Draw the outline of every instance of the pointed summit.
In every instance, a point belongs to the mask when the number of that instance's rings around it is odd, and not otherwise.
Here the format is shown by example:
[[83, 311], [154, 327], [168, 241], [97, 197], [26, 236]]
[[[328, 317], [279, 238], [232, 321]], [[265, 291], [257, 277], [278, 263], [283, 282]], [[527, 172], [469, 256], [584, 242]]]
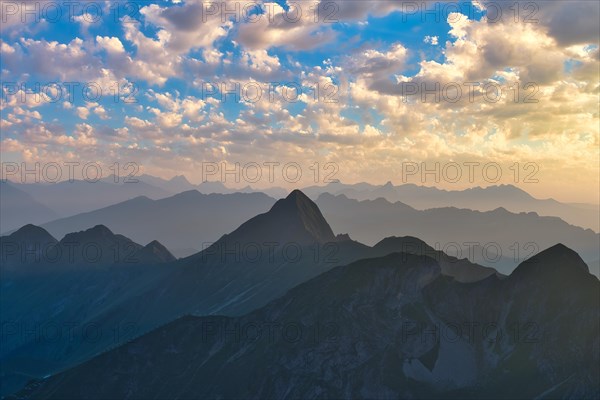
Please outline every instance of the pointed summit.
[[148, 244], [141, 249], [135, 254], [135, 258], [137, 262], [144, 264], [151, 264], [162, 263], [169, 262], [177, 260], [172, 254], [166, 247], [156, 240], [154, 240]]
[[299, 199], [297, 198], [304, 199], [308, 199], [308, 198], [302, 191], [298, 189], [294, 189], [286, 198], [287, 199], [293, 198], [294, 199]]
[[333, 231], [321, 213], [317, 205], [299, 190], [294, 190], [284, 199], [278, 200], [268, 212], [257, 216], [247, 221], [234, 231], [220, 239], [235, 244], [256, 243], [262, 244], [268, 242], [284, 245], [288, 243], [303, 245], [332, 242], [336, 240]]
[[297, 189], [291, 192], [287, 197], [276, 202], [275, 204], [267, 214], [272, 214], [274, 218], [279, 218], [283, 221], [289, 220], [292, 225], [284, 226], [283, 229], [303, 227], [313, 240], [322, 243], [335, 241], [335, 235], [316, 204], [301, 191]]
[[278, 200], [271, 209], [271, 211], [287, 208], [288, 210], [318, 208], [315, 203], [306, 196], [301, 190], [295, 189], [285, 198]]

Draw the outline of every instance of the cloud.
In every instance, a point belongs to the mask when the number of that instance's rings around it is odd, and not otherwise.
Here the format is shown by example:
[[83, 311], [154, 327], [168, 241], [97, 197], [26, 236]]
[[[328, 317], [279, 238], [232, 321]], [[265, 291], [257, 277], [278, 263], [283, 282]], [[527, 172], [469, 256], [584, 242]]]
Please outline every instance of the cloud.
[[390, 74], [401, 70], [405, 63], [408, 51], [401, 43], [393, 43], [387, 50], [383, 51], [372, 49], [368, 49], [357, 55], [349, 59], [350, 67], [350, 71], [356, 74], [369, 76]]
[[483, 7], [488, 9], [491, 14], [493, 20], [516, 20], [520, 23], [538, 26], [545, 31], [562, 46], [567, 46], [575, 44], [598, 44], [600, 39], [598, 35], [598, 20], [600, 20], [600, 3], [595, 1], [575, 0], [566, 2], [562, 1], [548, 1], [517, 3], [510, 1], [485, 0], [481, 2]]
[[438, 40], [439, 40], [438, 36], [432, 36], [426, 35], [424, 38], [424, 43], [427, 43], [433, 45], [438, 45]]
[[[535, 13], [538, 23], [524, 23], [528, 11], [521, 2], [520, 21], [514, 21], [514, 2], [474, 1], [475, 9], [501, 5], [504, 18], [500, 22], [453, 13], [437, 24], [430, 17], [413, 29], [404, 24], [406, 18], [420, 18], [409, 11], [414, 2], [392, 1], [341, 1], [261, 3], [263, 15], [223, 17], [223, 8], [243, 10], [250, 2], [221, 1], [214, 10], [201, 0], [190, 0], [173, 3], [144, 3], [137, 22], [124, 17], [109, 28], [88, 26], [59, 32], [48, 24], [17, 26], [3, 32], [0, 42], [3, 82], [62, 81], [97, 82], [111, 98], [115, 84], [136, 83], [138, 103], [113, 105], [108, 98], [54, 102], [43, 93], [38, 101], [24, 91], [2, 100], [3, 151], [17, 152], [25, 159], [88, 157], [92, 159], [143, 159], [155, 169], [194, 174], [198, 161], [314, 161], [339, 163], [343, 180], [370, 180], [373, 176], [391, 178], [401, 161], [492, 160], [508, 164], [521, 160], [544, 162], [564, 184], [569, 177], [553, 166], [560, 165], [581, 169], [583, 175], [593, 177], [597, 170], [599, 131], [598, 101], [600, 56], [597, 36], [598, 2], [540, 2]], [[201, 88], [208, 82], [263, 88], [262, 97], [256, 101], [224, 102], [222, 98], [205, 96]], [[505, 95], [497, 102], [486, 100], [486, 85], [500, 89]], [[444, 88], [453, 83], [462, 88], [462, 95], [453, 103]], [[470, 98], [466, 83], [477, 83]], [[293, 4], [303, 7], [300, 18]], [[417, 89], [408, 96], [404, 91], [409, 87]], [[281, 82], [268, 92], [270, 82]], [[537, 103], [523, 101], [532, 95]], [[78, 118], [61, 118], [64, 112]]]
[[183, 6], [161, 7], [155, 4], [141, 8], [140, 12], [145, 18], [147, 22], [161, 29], [157, 35], [162, 39], [162, 43], [169, 54], [177, 55], [186, 54], [192, 49], [203, 48], [208, 49], [218, 40], [224, 38], [233, 25], [230, 21], [223, 22], [221, 14], [207, 16], [204, 10], [208, 3], [201, 1], [188, 1]]
[[99, 46], [110, 54], [121, 54], [125, 52], [123, 45], [119, 38], [115, 37], [111, 37], [105, 36], [107, 37], [96, 36], [96, 41]]
[[76, 110], [78, 117], [84, 120], [87, 120], [88, 116], [89, 118], [90, 111], [88, 108], [84, 107], [77, 107]]
[[277, 56], [270, 56], [267, 52], [267, 50], [250, 50], [242, 53], [242, 60], [246, 65], [252, 69], [263, 74], [269, 74], [279, 69], [281, 65], [279, 60]]
[[276, 3], [264, 3], [262, 14], [256, 19], [242, 21], [239, 25], [236, 40], [246, 47], [255, 50], [259, 49], [263, 50], [273, 47], [283, 47], [293, 50], [306, 50], [327, 44], [334, 40], [336, 36], [331, 23], [323, 23], [319, 20], [315, 21], [314, 12], [309, 8], [317, 5], [314, 3], [293, 2], [289, 4], [287, 9]]

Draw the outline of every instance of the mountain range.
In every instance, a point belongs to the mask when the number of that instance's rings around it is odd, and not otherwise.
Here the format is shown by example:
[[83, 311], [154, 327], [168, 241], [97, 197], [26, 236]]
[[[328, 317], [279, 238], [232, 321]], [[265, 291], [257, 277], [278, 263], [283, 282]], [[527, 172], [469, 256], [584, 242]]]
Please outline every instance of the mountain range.
[[[186, 191], [196, 190], [204, 194], [218, 193], [222, 194], [262, 192], [273, 198], [285, 197], [288, 190], [278, 187], [259, 189], [248, 186], [234, 190], [217, 181], [208, 181], [193, 185], [182, 174], [167, 180], [146, 174], [130, 178], [109, 176], [94, 182], [78, 180], [55, 183], [31, 183], [27, 184], [4, 181], [0, 182], [0, 200], [4, 217], [0, 224], [0, 232], [8, 233], [28, 223], [39, 225], [49, 221], [99, 209], [141, 196], [157, 200]], [[374, 185], [366, 183], [344, 184], [336, 181], [323, 186], [309, 186], [302, 191], [314, 200], [324, 193], [336, 195], [342, 194], [350, 198], [360, 200], [373, 200], [383, 198], [391, 202], [401, 202], [420, 210], [445, 207], [466, 208], [481, 211], [489, 211], [502, 207], [514, 213], [535, 212], [543, 216], [556, 216], [573, 225], [600, 231], [600, 206], [596, 204], [572, 203], [561, 203], [553, 199], [538, 199], [512, 185], [478, 187], [462, 190], [447, 190], [411, 184], [395, 185], [389, 182], [383, 185]], [[15, 198], [15, 191], [21, 191], [20, 196]]]
[[[53, 220], [57, 218], [89, 211], [124, 201], [141, 195], [156, 199], [169, 196], [173, 193], [142, 182], [132, 183], [114, 182], [109, 178], [93, 182], [80, 180], [66, 181], [55, 183], [17, 183], [5, 181], [0, 182], [0, 201], [3, 205], [3, 217], [0, 223], [0, 232], [7, 233], [26, 224], [39, 224]], [[10, 203], [5, 204], [5, 199], [10, 197], [16, 191], [24, 193], [32, 198], [36, 203], [26, 202], [16, 204]]]
[[309, 196], [314, 199], [325, 193], [336, 195], [343, 195], [349, 198], [362, 201], [383, 198], [393, 203], [401, 202], [419, 210], [448, 207], [463, 208], [480, 211], [491, 211], [501, 207], [514, 213], [529, 212], [535, 212], [542, 216], [554, 216], [562, 219], [570, 224], [600, 232], [600, 206], [596, 204], [562, 203], [552, 199], [539, 199], [535, 198], [523, 190], [513, 185], [493, 185], [486, 187], [475, 187], [463, 190], [447, 190], [431, 187], [412, 184], [393, 185], [390, 181], [383, 185], [374, 185], [363, 183], [350, 185], [338, 182], [334, 182], [323, 186], [312, 186], [302, 190]]
[[[42, 262], [11, 268], [3, 272], [1, 296], [3, 327], [10, 327], [4, 336], [1, 356], [4, 387], [16, 389], [30, 378], [44, 376], [81, 362], [104, 350], [187, 314], [201, 315], [220, 314], [234, 316], [249, 312], [284, 294], [289, 289], [330, 269], [362, 258], [380, 256], [399, 251], [409, 254], [427, 254], [438, 261], [444, 274], [462, 282], [473, 282], [495, 274], [495, 270], [454, 258], [435, 250], [416, 238], [388, 238], [372, 247], [353, 241], [346, 235], [335, 235], [316, 205], [301, 192], [295, 190], [287, 198], [277, 201], [268, 212], [253, 217], [200, 253], [175, 261], [160, 259], [161, 263], [83, 263], [80, 258], [69, 268], [61, 268], [59, 264]], [[89, 230], [65, 236], [59, 243], [70, 237], [86, 243], [91, 236], [108, 253], [112, 242], [125, 242], [130, 240], [120, 235], [105, 236], [110, 232], [106, 227], [98, 226]], [[73, 327], [75, 334], [63, 334], [53, 340], [40, 340], [39, 334], [24, 334], [49, 326]], [[22, 236], [23, 231], [45, 233], [41, 236], [45, 242], [52, 238], [43, 228], [24, 227], [2, 241], [10, 241]], [[89, 340], [84, 331], [91, 326], [101, 330], [96, 340]]]
[[174, 261], [175, 257], [159, 242], [155, 240], [143, 246], [122, 235], [115, 234], [102, 224], [83, 231], [66, 234], [59, 242], [43, 228], [29, 224], [9, 235], [0, 237], [0, 259], [2, 263], [1, 269], [5, 273], [27, 274], [33, 272], [39, 273], [43, 269], [49, 268], [52, 273], [59, 270], [91, 265], [100, 267], [127, 264], [144, 264], [148, 265]]
[[[347, 233], [360, 242], [371, 245], [388, 236], [416, 236], [438, 249], [460, 258], [469, 258], [472, 262], [493, 267], [508, 275], [520, 262], [545, 248], [562, 241], [579, 253], [592, 269], [593, 273], [600, 276], [599, 255], [600, 235], [592, 231], [570, 225], [556, 217], [542, 217], [534, 213], [512, 213], [503, 208], [483, 212], [449, 207], [419, 210], [400, 202], [392, 203], [382, 198], [360, 201], [340, 195], [325, 193], [316, 198], [316, 202], [335, 232]], [[228, 233], [254, 215], [266, 211], [275, 203], [274, 199], [261, 193], [205, 194], [193, 190], [159, 200], [140, 197], [94, 211], [52, 221], [41, 226], [57, 237], [95, 225], [102, 224], [138, 242], [146, 243], [157, 238], [178, 257], [185, 257], [207, 248], [222, 235]]]
[[273, 187], [261, 189], [252, 188], [250, 185], [237, 189], [228, 187], [220, 181], [205, 181], [198, 184], [193, 184], [189, 182], [185, 176], [181, 175], [176, 176], [168, 180], [150, 175], [145, 174], [137, 178], [141, 181], [163, 189], [175, 194], [185, 191], [196, 190], [202, 193], [209, 194], [213, 193], [220, 194], [243, 193], [254, 193], [261, 192], [273, 198], [280, 198], [284, 197], [289, 193], [286, 189], [279, 187]]
[[350, 233], [355, 239], [367, 244], [375, 243], [383, 236], [394, 236], [414, 235], [437, 248], [460, 258], [467, 257], [474, 262], [494, 267], [503, 273], [508, 274], [523, 260], [558, 242], [562, 242], [577, 251], [585, 261], [595, 266], [593, 273], [600, 276], [597, 265], [600, 243], [600, 235], [590, 230], [571, 225], [556, 217], [542, 217], [533, 212], [516, 214], [501, 208], [490, 211], [475, 211], [450, 207], [420, 210], [400, 202], [392, 203], [382, 198], [359, 201], [343, 195], [335, 196], [325, 192], [316, 199], [316, 203], [332, 226], [337, 231]]
[[29, 384], [14, 397], [19, 399], [120, 398], [140, 399], [159, 398], [462, 398], [597, 398], [600, 394], [600, 350], [598, 346], [600, 301], [600, 284], [577, 254], [559, 243], [525, 261], [507, 279], [493, 275], [473, 283], [462, 283], [443, 275], [439, 264], [429, 256], [395, 253], [382, 257], [366, 259], [332, 269], [300, 285], [255, 311], [238, 317], [212, 316], [184, 316], [75, 367]]
[[[187, 191], [199, 191], [206, 194], [261, 193], [249, 186], [239, 189], [231, 189], [219, 182], [204, 182], [197, 185], [191, 184], [184, 176], [177, 176], [169, 180], [146, 175], [131, 178], [117, 177], [111, 175], [97, 181], [76, 180], [53, 183], [18, 183], [6, 181], [0, 181], [0, 201], [3, 217], [0, 223], [0, 232], [8, 233], [26, 224], [39, 224], [58, 219], [103, 208], [142, 196], [154, 200], [165, 198]], [[278, 198], [283, 197], [288, 193], [283, 189], [277, 187], [263, 190], [265, 194]]]
[[[367, 214], [385, 233], [382, 216], [397, 213], [370, 207], [370, 201], [361, 202], [340, 196], [322, 195], [316, 203], [297, 189], [196, 254], [176, 260], [160, 242], [152, 241], [144, 247], [102, 225], [67, 234], [59, 242], [43, 228], [29, 225], [0, 240], [3, 263], [0, 299], [3, 332], [1, 354], [3, 394], [18, 392], [15, 398], [292, 398], [421, 397], [434, 398], [537, 397], [593, 397], [598, 395], [599, 282], [576, 252], [559, 243], [523, 261], [510, 275], [442, 252], [413, 236], [390, 236], [370, 246], [351, 239], [347, 233], [335, 235], [319, 203], [336, 219], [343, 212], [352, 213], [355, 224], [364, 225]], [[52, 263], [46, 257], [54, 252], [35, 253], [43, 244], [63, 254], [73, 248], [95, 248], [107, 257], [74, 257]], [[381, 199], [373, 202], [409, 211], [413, 208]], [[510, 225], [518, 215], [503, 211], [502, 218]], [[9, 258], [24, 252], [43, 259]], [[243, 194], [218, 196], [219, 203]], [[495, 231], [486, 218], [479, 216], [491, 231]], [[211, 197], [191, 191], [183, 195]], [[439, 227], [453, 222], [441, 219]], [[477, 225], [462, 225], [465, 231]]]
[[148, 242], [156, 238], [179, 257], [184, 257], [195, 253], [207, 247], [222, 235], [230, 232], [245, 221], [259, 213], [266, 212], [276, 201], [262, 193], [202, 194], [195, 189], [162, 199], [155, 200], [142, 196], [103, 208], [50, 222], [42, 226], [54, 235], [59, 236], [91, 226], [102, 224], [139, 242]]

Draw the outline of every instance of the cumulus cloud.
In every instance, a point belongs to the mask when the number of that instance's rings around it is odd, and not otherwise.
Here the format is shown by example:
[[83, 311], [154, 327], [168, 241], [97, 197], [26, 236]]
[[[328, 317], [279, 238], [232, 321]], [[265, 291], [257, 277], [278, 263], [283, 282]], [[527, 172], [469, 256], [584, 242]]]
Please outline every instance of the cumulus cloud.
[[277, 70], [281, 65], [279, 61], [278, 57], [269, 55], [266, 50], [263, 49], [259, 50], [250, 50], [242, 54], [242, 59], [246, 65], [252, 69], [257, 71], [263, 74], [268, 74], [273, 72]]
[[600, 3], [595, 1], [577, 0], [565, 2], [561, 1], [547, 1], [524, 3], [517, 3], [507, 0], [502, 1], [482, 0], [481, 4], [484, 9], [490, 9], [490, 13], [493, 15], [492, 20], [516, 20], [520, 23], [539, 26], [561, 45], [566, 46], [576, 44], [598, 43], [600, 39], [598, 35], [598, 21], [600, 17]]
[[90, 111], [88, 108], [84, 107], [77, 107], [76, 110], [78, 117], [84, 120], [86, 120], [88, 117], [90, 113]]
[[238, 30], [237, 40], [243, 45], [251, 49], [267, 49], [271, 47], [283, 47], [295, 50], [305, 50], [314, 48], [331, 42], [336, 36], [331, 23], [323, 22], [314, 16], [315, 10], [308, 7], [318, 7], [317, 3], [292, 2], [288, 4], [285, 8], [277, 3], [264, 3], [261, 14], [255, 19], [249, 19], [240, 23]]

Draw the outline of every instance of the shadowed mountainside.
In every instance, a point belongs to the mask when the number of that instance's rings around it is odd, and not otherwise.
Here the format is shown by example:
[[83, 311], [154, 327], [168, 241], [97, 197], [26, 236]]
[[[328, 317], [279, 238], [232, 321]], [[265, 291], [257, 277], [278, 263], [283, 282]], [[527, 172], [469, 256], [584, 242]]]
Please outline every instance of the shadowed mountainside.
[[[118, 267], [91, 265], [58, 273], [59, 265], [55, 264], [42, 268], [38, 265], [29, 266], [26, 270], [15, 270], [2, 281], [1, 304], [19, 304], [11, 307], [2, 306], [2, 323], [10, 328], [2, 346], [3, 382], [24, 382], [29, 377], [43, 376], [83, 361], [104, 350], [186, 314], [205, 315], [210, 314], [241, 315], [262, 306], [285, 293], [289, 289], [330, 269], [362, 258], [379, 256], [398, 251], [419, 254], [426, 253], [439, 260], [445, 274], [465, 282], [475, 281], [496, 274], [495, 270], [474, 264], [465, 259], [458, 260], [435, 250], [415, 238], [389, 238], [373, 248], [354, 241], [346, 235], [335, 236], [316, 205], [299, 191], [279, 201], [266, 213], [254, 217], [198, 254], [174, 262], [152, 265], [130, 264]], [[65, 334], [57, 340], [41, 340], [35, 335], [22, 335], [22, 326], [43, 327], [48, 323], [75, 327], [75, 339]], [[96, 326], [102, 334], [96, 341], [85, 336], [85, 327]], [[94, 239], [101, 241], [107, 228], [94, 227]], [[146, 248], [154, 254], [160, 247], [150, 243]], [[85, 237], [92, 233], [80, 232], [76, 236]], [[22, 293], [30, 293], [25, 300]], [[147, 252], [142, 248], [138, 254]]]
[[599, 335], [600, 284], [576, 253], [562, 245], [556, 245], [520, 264], [509, 278], [501, 279], [494, 275], [474, 283], [461, 283], [441, 274], [440, 265], [430, 257], [395, 253], [384, 257], [362, 260], [330, 270], [296, 287], [280, 298], [253, 312], [240, 317], [183, 317], [76, 367], [29, 385], [18, 394], [18, 398], [126, 398], [137, 399], [160, 398], [432, 398], [594, 398], [600, 395], [600, 359], [597, 339]]

